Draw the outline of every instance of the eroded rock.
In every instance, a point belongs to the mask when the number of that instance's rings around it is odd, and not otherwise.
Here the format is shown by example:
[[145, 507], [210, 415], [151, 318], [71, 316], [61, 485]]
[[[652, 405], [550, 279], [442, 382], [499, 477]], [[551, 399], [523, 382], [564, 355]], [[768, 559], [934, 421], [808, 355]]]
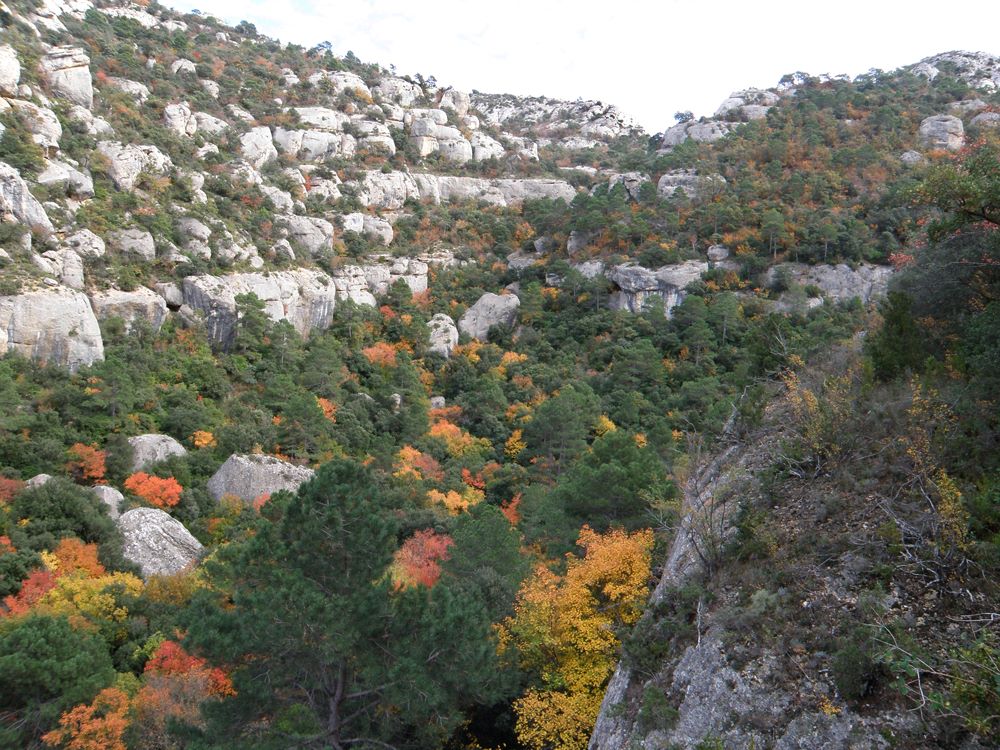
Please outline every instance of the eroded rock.
[[156, 575], [173, 575], [183, 570], [198, 560], [203, 551], [203, 547], [182, 524], [162, 510], [154, 508], [134, 508], [121, 515], [116, 522], [124, 541], [123, 554], [126, 559], [138, 565], [144, 578]]
[[217, 500], [225, 496], [234, 496], [246, 501], [252, 501], [263, 496], [268, 496], [280, 490], [297, 491], [302, 484], [312, 479], [315, 472], [308, 468], [295, 465], [272, 456], [257, 454], [240, 455], [234, 454], [228, 458], [207, 483], [208, 492]]

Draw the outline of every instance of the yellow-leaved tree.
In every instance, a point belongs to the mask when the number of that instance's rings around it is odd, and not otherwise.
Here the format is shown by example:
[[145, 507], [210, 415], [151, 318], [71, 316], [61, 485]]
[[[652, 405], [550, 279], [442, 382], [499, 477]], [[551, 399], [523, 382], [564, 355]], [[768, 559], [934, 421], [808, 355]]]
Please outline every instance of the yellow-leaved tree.
[[534, 673], [538, 681], [515, 702], [517, 736], [526, 747], [538, 750], [583, 750], [599, 712], [605, 686], [614, 669], [620, 646], [619, 633], [639, 620], [648, 594], [653, 533], [647, 530], [630, 533], [616, 529], [603, 534], [583, 526], [577, 543], [584, 551], [583, 557], [568, 555], [565, 575], [560, 576], [541, 564], [519, 590], [514, 613], [499, 626], [500, 649], [507, 654], [516, 649], [522, 667]]

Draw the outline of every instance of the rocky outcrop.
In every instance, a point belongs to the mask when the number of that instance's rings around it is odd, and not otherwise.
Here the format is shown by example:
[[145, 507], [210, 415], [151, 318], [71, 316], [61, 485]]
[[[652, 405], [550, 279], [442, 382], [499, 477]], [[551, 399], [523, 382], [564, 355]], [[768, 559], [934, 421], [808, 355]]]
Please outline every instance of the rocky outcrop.
[[457, 328], [453, 319], [445, 314], [438, 313], [433, 316], [428, 323], [429, 335], [429, 344], [428, 351], [448, 358], [458, 343], [459, 336]]
[[312, 479], [316, 472], [305, 467], [295, 465], [272, 456], [257, 454], [242, 455], [235, 454], [230, 456], [209, 480], [207, 486], [209, 493], [218, 500], [227, 495], [237, 497], [245, 501], [252, 501], [263, 496], [267, 496], [282, 490], [297, 491], [300, 485]]
[[507, 94], [499, 95], [473, 92], [471, 96], [471, 106], [483, 115], [488, 123], [495, 126], [520, 124], [534, 134], [545, 136], [558, 136], [568, 133], [579, 133], [585, 136], [605, 140], [638, 133], [640, 129], [636, 121], [613, 105], [591, 100], [562, 101], [543, 97], [521, 97]]
[[809, 266], [805, 264], [783, 263], [772, 267], [767, 274], [765, 280], [768, 285], [774, 285], [779, 278], [787, 284], [793, 284], [803, 287], [812, 285], [819, 288], [826, 298], [834, 302], [844, 302], [856, 298], [867, 304], [885, 296], [890, 278], [893, 272], [891, 267], [863, 263], [854, 268], [845, 264]]
[[121, 492], [114, 488], [106, 485], [97, 485], [91, 488], [93, 492], [104, 505], [110, 518], [116, 519], [120, 516], [122, 504], [124, 501], [124, 497]]
[[422, 196], [414, 177], [407, 173], [396, 171], [385, 173], [378, 171], [367, 171], [358, 184], [358, 197], [363, 205], [380, 209], [394, 210], [402, 208], [407, 199], [418, 199]]
[[669, 128], [664, 132], [661, 144], [662, 148], [668, 150], [683, 143], [689, 139], [697, 142], [710, 143], [721, 139], [731, 132], [733, 125], [729, 123], [710, 120], [704, 121], [695, 121], [691, 120], [679, 123]]
[[86, 296], [79, 292], [65, 287], [57, 287], [34, 290], [13, 296], [0, 297], [0, 333], [0, 353], [17, 352], [35, 362], [65, 367], [72, 371], [100, 360], [104, 357], [103, 343], [98, 322]]
[[424, 174], [415, 174], [410, 178], [416, 182], [418, 198], [438, 203], [466, 201], [479, 201], [498, 206], [517, 205], [528, 199], [550, 198], [570, 201], [576, 196], [576, 190], [566, 182], [553, 179], [492, 179]]
[[89, 66], [91, 61], [82, 48], [67, 46], [61, 46], [50, 49], [40, 61], [40, 69], [43, 77], [55, 94], [89, 110], [93, 105], [93, 86]]
[[128, 442], [133, 452], [132, 471], [139, 471], [150, 467], [173, 456], [183, 456], [188, 452], [177, 440], [167, 435], [150, 433], [128, 438]]
[[650, 176], [638, 172], [616, 173], [610, 177], [608, 183], [608, 189], [611, 190], [617, 185], [621, 185], [629, 199], [634, 201], [638, 201], [640, 197], [640, 193], [643, 185], [650, 182]]
[[143, 577], [148, 578], [157, 575], [173, 575], [183, 570], [198, 560], [203, 551], [203, 547], [182, 524], [162, 510], [153, 508], [135, 508], [124, 513], [118, 518], [117, 525], [123, 537], [123, 554], [126, 559], [139, 566]]
[[165, 174], [173, 167], [172, 161], [155, 146], [149, 145], [124, 144], [120, 142], [102, 141], [97, 146], [98, 151], [108, 159], [108, 174], [119, 190], [132, 191], [138, 178], [142, 173]]
[[458, 327], [461, 332], [471, 337], [486, 342], [490, 330], [493, 326], [500, 325], [510, 326], [515, 323], [520, 302], [516, 295], [499, 295], [491, 293], [486, 293], [462, 315], [458, 323]]
[[62, 136], [62, 127], [56, 114], [52, 110], [21, 99], [12, 99], [6, 100], [0, 99], [0, 111], [10, 107], [18, 111], [31, 133], [35, 143], [42, 147], [45, 153], [50, 156], [54, 155], [59, 149], [59, 143]]
[[151, 263], [156, 257], [156, 247], [152, 235], [146, 230], [135, 227], [113, 231], [108, 236], [109, 242], [115, 251], [127, 257]]
[[273, 142], [270, 129], [265, 126], [259, 126], [252, 129], [240, 137], [240, 152], [244, 159], [256, 169], [258, 169], [279, 156]]
[[274, 321], [287, 320], [304, 336], [314, 329], [324, 329], [330, 326], [337, 296], [336, 288], [332, 279], [320, 271], [305, 269], [264, 273], [240, 273], [221, 276], [198, 275], [185, 277], [182, 285], [184, 304], [201, 312], [210, 340], [218, 346], [227, 347], [231, 344], [236, 331], [237, 316], [235, 297], [241, 294], [253, 293], [264, 302], [264, 312]]
[[708, 270], [708, 264], [700, 261], [689, 261], [685, 263], [667, 266], [654, 270], [631, 264], [625, 264], [608, 268], [604, 275], [616, 286], [609, 303], [612, 309], [625, 310], [638, 314], [655, 298], [662, 300], [665, 311], [669, 317], [670, 310], [684, 300], [684, 291], [688, 284], [701, 278], [702, 274]]
[[293, 215], [289, 215], [282, 220], [288, 232], [287, 238], [292, 245], [305, 251], [309, 256], [317, 256], [330, 249], [334, 233], [333, 225], [324, 219], [312, 217]]
[[109, 289], [92, 293], [89, 297], [98, 320], [103, 321], [113, 317], [119, 318], [124, 322], [126, 332], [131, 332], [137, 323], [142, 322], [148, 325], [153, 332], [158, 332], [167, 316], [167, 306], [164, 298], [147, 288], [141, 287], [133, 291], [123, 291], [115, 289]]
[[921, 143], [927, 149], [943, 149], [953, 151], [961, 150], [965, 142], [964, 127], [961, 119], [951, 115], [934, 115], [923, 120], [920, 125], [918, 133]]
[[53, 231], [53, 226], [43, 206], [34, 197], [17, 169], [5, 163], [0, 162], [0, 219], [6, 222], [14, 221], [29, 227], [35, 227], [48, 232]]
[[144, 103], [150, 97], [150, 91], [147, 86], [139, 82], [128, 79], [117, 77], [109, 77], [106, 84], [129, 95], [140, 104]]
[[40, 184], [49, 187], [61, 187], [65, 192], [78, 198], [89, 198], [94, 196], [94, 184], [90, 175], [65, 162], [54, 160], [47, 161], [46, 169], [37, 176], [36, 181]]
[[972, 118], [970, 125], [974, 127], [983, 128], [993, 128], [1000, 127], [1000, 112], [991, 111], [978, 114]]
[[377, 101], [394, 103], [406, 107], [410, 107], [424, 95], [424, 91], [419, 85], [398, 77], [384, 77], [371, 91]]
[[16, 51], [8, 44], [0, 45], [0, 94], [11, 96], [16, 96], [21, 72], [21, 66]]
[[721, 175], [700, 176], [694, 169], [681, 169], [668, 172], [660, 177], [657, 184], [657, 192], [660, 197], [667, 198], [675, 196], [679, 190], [690, 199], [697, 199], [703, 192], [719, 188], [725, 185], [726, 181]]

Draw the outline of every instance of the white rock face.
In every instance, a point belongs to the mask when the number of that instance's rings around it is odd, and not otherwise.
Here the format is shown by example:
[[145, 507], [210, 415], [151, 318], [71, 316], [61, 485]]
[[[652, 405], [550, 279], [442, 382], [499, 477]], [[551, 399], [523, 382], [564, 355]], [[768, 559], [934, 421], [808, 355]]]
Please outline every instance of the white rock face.
[[329, 221], [320, 218], [294, 215], [288, 215], [282, 220], [288, 232], [287, 238], [292, 245], [305, 249], [309, 255], [319, 255], [331, 248], [334, 234], [334, 227]]
[[183, 456], [188, 452], [177, 440], [167, 435], [150, 433], [128, 438], [128, 442], [133, 451], [132, 472], [139, 471], [150, 467], [173, 456]]
[[944, 149], [952, 151], [960, 150], [965, 143], [964, 128], [961, 118], [950, 115], [934, 115], [923, 120], [919, 128], [918, 135], [923, 146], [930, 149]]
[[510, 95], [497, 95], [474, 92], [471, 97], [471, 103], [491, 125], [499, 126], [509, 121], [524, 122], [539, 135], [545, 136], [556, 135], [566, 130], [576, 128], [581, 134], [590, 138], [607, 139], [639, 132], [638, 123], [613, 105], [591, 100], [563, 101], [541, 97], [521, 97]]
[[17, 169], [0, 161], [0, 218], [4, 221], [14, 221], [32, 227], [37, 227], [48, 232], [52, 232], [54, 228], [44, 208], [32, 194]]
[[703, 192], [720, 189], [726, 184], [726, 180], [720, 175], [698, 175], [696, 171], [692, 169], [686, 170], [674, 170], [661, 176], [657, 184], [657, 192], [660, 197], [667, 198], [674, 196], [678, 190], [682, 191], [687, 197], [693, 200], [698, 198]]
[[273, 141], [283, 153], [292, 155], [303, 161], [321, 161], [327, 158], [337, 156], [351, 157], [355, 154], [357, 146], [356, 139], [350, 134], [320, 130], [290, 130], [278, 127], [275, 131]]
[[383, 78], [371, 91], [377, 101], [399, 104], [403, 107], [410, 107], [424, 95], [423, 89], [418, 85], [397, 77]]
[[471, 99], [469, 94], [452, 88], [448, 88], [441, 92], [438, 105], [441, 109], [454, 111], [460, 117], [465, 116], [468, 112], [471, 105]]
[[283, 489], [295, 493], [301, 485], [314, 477], [315, 472], [305, 467], [295, 465], [272, 456], [256, 454], [243, 455], [233, 454], [208, 481], [207, 486], [209, 493], [217, 500], [227, 495], [238, 497], [246, 501], [252, 501], [262, 496], [268, 496]]
[[729, 133], [733, 127], [731, 123], [711, 121], [699, 122], [691, 121], [679, 123], [667, 129], [664, 133], [662, 141], [662, 148], [668, 149], [681, 144], [689, 139], [699, 142], [713, 142], [720, 139]]
[[351, 90], [370, 101], [372, 100], [372, 92], [360, 77], [356, 74], [344, 71], [333, 72], [329, 71], [320, 71], [308, 77], [308, 81], [314, 85], [321, 85], [327, 80], [335, 96], [347, 90]]
[[493, 205], [504, 206], [518, 204], [527, 199], [554, 198], [571, 201], [576, 194], [576, 189], [564, 181], [549, 179], [489, 179], [423, 174], [406, 175], [417, 185], [417, 197], [438, 203], [471, 200], [482, 201]]
[[214, 136], [219, 134], [228, 128], [229, 124], [224, 120], [203, 112], [195, 112], [194, 117], [197, 127], [197, 132], [210, 136]]
[[651, 181], [648, 175], [637, 172], [623, 173], [615, 174], [610, 177], [608, 183], [609, 190], [620, 184], [624, 187], [626, 194], [631, 200], [638, 201], [640, 196], [640, 192], [643, 185]]
[[152, 145], [139, 145], [110, 141], [100, 141], [97, 146], [97, 150], [109, 159], [109, 175], [119, 190], [132, 191], [139, 176], [141, 173], [166, 174], [173, 166], [171, 160], [156, 147]]
[[159, 331], [167, 315], [167, 306], [164, 298], [148, 288], [141, 287], [130, 292], [113, 289], [99, 291], [90, 295], [91, 304], [98, 319], [102, 321], [116, 316], [123, 320], [127, 331], [131, 331], [137, 322], [145, 321], [153, 332]]
[[100, 12], [112, 18], [125, 18], [134, 21], [147, 30], [159, 25], [158, 19], [154, 16], [147, 12], [137, 8], [127, 7], [111, 7], [100, 9]]
[[471, 144], [473, 152], [473, 160], [480, 161], [496, 158], [502, 158], [506, 152], [502, 144], [484, 133], [474, 132], [471, 138]]
[[995, 128], [1000, 126], [1000, 112], [984, 112], [977, 115], [971, 120], [970, 125], [982, 128]]
[[490, 328], [496, 325], [513, 325], [517, 318], [517, 312], [520, 302], [516, 295], [498, 295], [491, 293], [486, 293], [472, 306], [463, 314], [458, 323], [459, 330], [473, 338], [483, 341], [487, 340]]
[[216, 99], [218, 99], [221, 91], [219, 84], [211, 80], [200, 80], [199, 82], [204, 90], [211, 96]]
[[37, 176], [36, 180], [39, 184], [47, 186], [61, 186], [69, 193], [79, 198], [86, 198], [93, 197], [94, 193], [93, 181], [90, 175], [80, 171], [71, 165], [57, 160], [51, 160], [47, 162], [46, 169]]
[[203, 551], [203, 547], [181, 523], [162, 510], [154, 508], [135, 508], [119, 516], [117, 524], [124, 538], [123, 554], [125, 558], [139, 566], [143, 577], [148, 578], [155, 575], [172, 576], [196, 562]]
[[20, 99], [10, 99], [5, 101], [23, 116], [35, 142], [44, 149], [51, 153], [59, 149], [59, 142], [62, 136], [62, 127], [55, 113], [51, 110]]
[[785, 275], [792, 283], [802, 286], [814, 285], [820, 288], [828, 299], [835, 302], [842, 302], [857, 298], [866, 304], [885, 296], [892, 271], [891, 267], [862, 263], [855, 270], [845, 264], [809, 266], [805, 264], [785, 263], [770, 267], [765, 280], [768, 284], [772, 283], [778, 274]]
[[297, 107], [291, 108], [298, 116], [301, 123], [314, 129], [335, 132], [341, 132], [344, 126], [350, 122], [350, 116], [342, 112], [323, 107], [313, 106], [315, 107]]
[[182, 58], [179, 58], [172, 63], [170, 67], [171, 74], [176, 76], [181, 75], [196, 75], [197, 73], [195, 64], [190, 60]]
[[82, 229], [67, 237], [63, 242], [64, 246], [74, 252], [82, 258], [87, 259], [94, 259], [102, 257], [106, 251], [105, 241], [88, 229]]
[[94, 116], [90, 111], [79, 105], [73, 105], [70, 109], [68, 115], [73, 121], [81, 123], [85, 126], [88, 135], [99, 137], [109, 137], [114, 135], [114, 131], [110, 124], [102, 118]]
[[96, 485], [90, 489], [107, 508], [108, 516], [113, 519], [117, 519], [120, 515], [121, 508], [124, 498], [121, 492], [114, 488], [106, 485]]
[[59, 276], [59, 281], [66, 286], [78, 290], [84, 288], [84, 270], [81, 258], [70, 249], [46, 251], [43, 256], [52, 266], [55, 274]]
[[182, 285], [184, 304], [202, 313], [210, 340], [221, 347], [230, 345], [236, 332], [237, 315], [235, 297], [241, 294], [254, 293], [264, 302], [265, 313], [274, 321], [288, 320], [300, 334], [306, 335], [313, 329], [326, 329], [331, 323], [337, 297], [336, 288], [332, 279], [322, 272], [308, 269], [273, 272], [266, 275], [261, 273], [240, 273], [223, 276], [198, 275], [185, 277]]
[[119, 253], [147, 262], [152, 262], [156, 256], [156, 247], [152, 236], [147, 230], [136, 228], [112, 231], [108, 236], [111, 245]]
[[108, 85], [129, 95], [139, 103], [144, 103], [150, 97], [150, 92], [147, 86], [139, 82], [128, 79], [117, 77], [110, 77], [106, 80]]
[[80, 47], [60, 46], [51, 49], [41, 60], [40, 69], [43, 77], [53, 92], [62, 97], [89, 110], [93, 105], [93, 86], [89, 67], [90, 59]]
[[6, 331], [6, 336], [0, 335], [0, 356], [12, 350], [36, 362], [65, 367], [71, 371], [104, 359], [103, 343], [98, 322], [86, 296], [77, 291], [63, 287], [54, 287], [27, 292], [13, 296], [0, 297], [0, 331]]
[[451, 161], [459, 163], [464, 163], [473, 159], [473, 149], [470, 142], [461, 137], [456, 139], [438, 141], [438, 152], [443, 157]]
[[164, 123], [167, 128], [182, 136], [193, 136], [197, 131], [198, 127], [197, 122], [192, 111], [186, 102], [167, 105], [164, 110]]
[[240, 138], [240, 151], [244, 159], [255, 168], [259, 169], [269, 162], [277, 158], [278, 154], [273, 142], [269, 128], [265, 126], [259, 126], [253, 128]]
[[438, 313], [433, 316], [428, 323], [430, 345], [429, 351], [448, 358], [458, 343], [459, 335], [455, 322], [451, 317], [445, 314]]
[[21, 70], [19, 59], [14, 48], [9, 45], [5, 44], [0, 46], [0, 93], [11, 96], [16, 96]]
[[670, 311], [684, 299], [684, 289], [693, 281], [700, 279], [703, 273], [708, 270], [708, 264], [701, 261], [688, 261], [681, 264], [668, 266], [655, 270], [632, 264], [625, 264], [606, 269], [605, 276], [617, 287], [610, 300], [610, 308], [638, 313], [644, 309], [654, 297], [660, 298], [668, 315]]
[[411, 198], [419, 199], [421, 195], [413, 176], [408, 173], [396, 171], [387, 173], [379, 171], [367, 171], [359, 184], [359, 199], [364, 205], [381, 209], [395, 210], [402, 208], [406, 200]]
[[946, 63], [955, 70], [958, 77], [976, 87], [988, 91], [995, 91], [1000, 85], [1000, 57], [982, 52], [950, 51], [927, 58], [910, 68], [911, 72], [932, 80], [939, 74], [941, 63]]

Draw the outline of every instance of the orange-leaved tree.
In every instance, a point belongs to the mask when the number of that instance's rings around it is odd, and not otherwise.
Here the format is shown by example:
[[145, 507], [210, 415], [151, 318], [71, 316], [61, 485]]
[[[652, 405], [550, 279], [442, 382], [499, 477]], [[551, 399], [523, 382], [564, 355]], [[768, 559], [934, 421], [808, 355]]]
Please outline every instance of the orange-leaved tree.
[[98, 484], [104, 481], [106, 470], [106, 454], [94, 446], [77, 442], [68, 449], [69, 460], [66, 465], [67, 470], [77, 483], [91, 483]]
[[522, 586], [517, 597], [514, 614], [499, 626], [501, 652], [516, 646], [522, 666], [530, 670], [538, 681], [514, 702], [517, 735], [524, 746], [538, 750], [580, 750], [585, 749], [601, 703], [605, 686], [613, 671], [620, 647], [619, 633], [637, 622], [647, 598], [653, 535], [648, 529], [631, 533], [616, 529], [601, 535], [584, 525], [576, 542], [584, 551], [583, 558], [568, 554], [565, 575], [560, 576], [542, 564]]
[[137, 472], [126, 479], [124, 486], [128, 491], [140, 497], [158, 508], [164, 508], [176, 506], [180, 500], [184, 488], [173, 477], [163, 478], [148, 474], [144, 472]]
[[453, 543], [452, 537], [445, 534], [438, 534], [431, 529], [416, 531], [395, 553], [391, 573], [397, 588], [421, 585], [429, 588], [434, 586], [441, 574], [440, 562], [449, 559], [449, 549]]
[[110, 687], [101, 691], [90, 704], [81, 704], [64, 713], [60, 718], [58, 727], [42, 736], [42, 740], [47, 746], [64, 748], [64, 750], [128, 750], [123, 737], [128, 726], [129, 699], [127, 694], [117, 688]]

